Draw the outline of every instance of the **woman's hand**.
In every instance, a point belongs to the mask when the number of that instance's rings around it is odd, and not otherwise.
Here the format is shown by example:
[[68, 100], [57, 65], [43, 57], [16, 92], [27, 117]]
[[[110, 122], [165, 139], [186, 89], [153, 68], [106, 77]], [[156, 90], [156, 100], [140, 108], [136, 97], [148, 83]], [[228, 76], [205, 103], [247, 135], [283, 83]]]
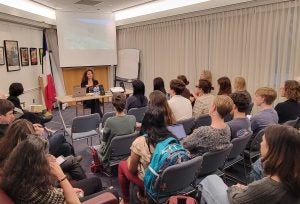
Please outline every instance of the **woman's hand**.
[[43, 126], [40, 124], [33, 124], [34, 129], [36, 134], [41, 135], [43, 134], [44, 130]]
[[65, 175], [58, 163], [56, 162], [56, 158], [52, 155], [49, 154], [47, 157], [48, 162], [50, 167], [51, 174], [53, 175], [58, 179], [56, 180], [60, 180], [64, 178], [65, 176]]

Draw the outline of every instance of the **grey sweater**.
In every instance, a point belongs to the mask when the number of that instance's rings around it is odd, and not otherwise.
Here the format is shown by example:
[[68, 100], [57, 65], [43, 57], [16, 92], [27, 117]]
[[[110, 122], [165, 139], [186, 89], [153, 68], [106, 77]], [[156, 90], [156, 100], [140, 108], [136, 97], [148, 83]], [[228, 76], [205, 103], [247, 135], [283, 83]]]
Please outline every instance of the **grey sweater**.
[[287, 200], [291, 201], [286, 203], [299, 203], [299, 199], [298, 201], [294, 198], [290, 196], [284, 188], [282, 184], [269, 178], [270, 177], [266, 177], [258, 181], [253, 182], [243, 189], [236, 186], [229, 187], [227, 191], [229, 200], [230, 200], [230, 203], [235, 204], [269, 204], [280, 203], [284, 201], [289, 201]]

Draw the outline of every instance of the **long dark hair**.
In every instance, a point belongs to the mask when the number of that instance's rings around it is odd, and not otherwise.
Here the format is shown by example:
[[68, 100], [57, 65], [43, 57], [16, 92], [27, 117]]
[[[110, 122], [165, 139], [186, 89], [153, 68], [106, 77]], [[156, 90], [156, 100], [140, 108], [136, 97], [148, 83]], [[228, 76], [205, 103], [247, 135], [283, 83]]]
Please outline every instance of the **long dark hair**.
[[145, 96], [145, 86], [143, 82], [144, 81], [139, 80], [135, 80], [132, 82], [133, 90], [133, 96], [135, 96], [139, 101], [140, 99], [141, 104], [144, 104], [147, 99]]
[[86, 69], [82, 77], [81, 84], [88, 84], [87, 72], [90, 72], [88, 71], [92, 72], [93, 76], [93, 81], [94, 79], [94, 73], [93, 69], [89, 68], [87, 69]]
[[42, 191], [48, 191], [52, 184], [53, 178], [50, 171], [50, 167], [47, 160], [48, 146], [47, 141], [35, 135], [29, 135], [26, 139], [20, 142], [13, 150], [6, 161], [3, 170], [3, 175], [1, 183], [1, 188], [12, 198], [20, 197], [22, 195], [30, 193], [33, 188], [37, 188]]
[[5, 134], [3, 138], [0, 141], [0, 167], [2, 166], [5, 159], [7, 159], [12, 150], [22, 141], [26, 139], [28, 134], [34, 134], [35, 132], [34, 128], [32, 124], [32, 123], [25, 119], [18, 119], [11, 123], [7, 129]]
[[217, 81], [219, 85], [219, 90], [218, 95], [230, 95], [232, 92], [231, 82], [229, 78], [225, 76], [220, 78]]
[[147, 136], [147, 140], [148, 146], [153, 145], [155, 148], [156, 144], [170, 136], [174, 137], [171, 132], [167, 129], [167, 125], [165, 120], [163, 111], [161, 109], [154, 107], [155, 108], [150, 107], [146, 112], [144, 117], [142, 121], [141, 132], [140, 130], [140, 135], [142, 135], [146, 134]]
[[156, 90], [160, 91], [166, 95], [166, 92], [164, 84], [164, 80], [160, 77], [157, 77], [153, 79], [153, 88], [154, 92]]
[[268, 127], [265, 131], [265, 138], [268, 148], [266, 155], [262, 160], [264, 168], [264, 172], [268, 175], [272, 176], [275, 175], [279, 177], [281, 182], [287, 191], [296, 197], [300, 198], [300, 147], [300, 133], [295, 128], [284, 125], [275, 125]]

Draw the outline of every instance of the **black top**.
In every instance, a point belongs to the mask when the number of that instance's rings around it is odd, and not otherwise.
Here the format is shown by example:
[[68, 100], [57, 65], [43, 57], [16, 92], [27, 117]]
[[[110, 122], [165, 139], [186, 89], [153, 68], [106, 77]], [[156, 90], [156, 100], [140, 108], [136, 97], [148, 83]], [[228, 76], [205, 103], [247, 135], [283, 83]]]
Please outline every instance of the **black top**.
[[148, 104], [148, 100], [146, 96], [142, 95], [134, 95], [127, 98], [126, 103], [126, 107], [127, 111], [128, 111], [133, 108], [139, 108], [146, 107]]
[[4, 136], [5, 132], [9, 125], [7, 124], [0, 124], [0, 138], [2, 138]]
[[289, 99], [289, 100], [284, 101], [286, 102], [278, 103], [275, 108], [275, 109], [277, 112], [279, 119], [279, 123], [283, 123], [290, 120], [294, 120], [298, 117], [300, 117], [300, 103], [294, 100]]
[[14, 96], [10, 96], [6, 99], [12, 102], [16, 108], [18, 108], [22, 110], [23, 110], [21, 106], [20, 99], [18, 97]]
[[93, 87], [98, 85], [99, 84], [98, 80], [93, 79], [93, 86], [91, 86], [87, 87], [85, 86], [89, 83], [87, 82], [81, 82], [81, 87], [86, 87], [86, 88], [86, 92], [88, 93], [92, 93], [93, 91]]

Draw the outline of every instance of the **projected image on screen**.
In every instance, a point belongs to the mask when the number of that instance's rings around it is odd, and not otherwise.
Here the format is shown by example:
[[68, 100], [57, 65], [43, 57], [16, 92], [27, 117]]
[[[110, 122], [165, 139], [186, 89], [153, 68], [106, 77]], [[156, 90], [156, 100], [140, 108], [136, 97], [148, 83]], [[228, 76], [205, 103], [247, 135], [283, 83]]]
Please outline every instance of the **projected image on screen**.
[[57, 11], [56, 16], [58, 39], [59, 46], [60, 66], [62, 67], [83, 66], [106, 65], [111, 65], [116, 64], [117, 59], [116, 48], [116, 27], [113, 13], [96, 13], [74, 12]]

